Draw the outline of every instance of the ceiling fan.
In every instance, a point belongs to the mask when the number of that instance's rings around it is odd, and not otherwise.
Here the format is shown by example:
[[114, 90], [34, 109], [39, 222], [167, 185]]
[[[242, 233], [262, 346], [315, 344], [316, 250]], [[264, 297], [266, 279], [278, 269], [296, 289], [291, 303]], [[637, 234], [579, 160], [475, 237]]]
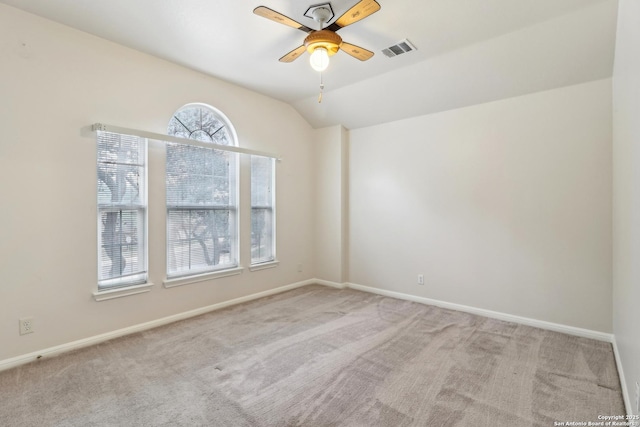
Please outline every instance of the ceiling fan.
[[271, 20], [308, 33], [303, 44], [281, 57], [278, 61], [287, 63], [293, 61], [307, 51], [311, 54], [310, 62], [312, 67], [317, 71], [323, 71], [328, 67], [329, 57], [341, 50], [362, 61], [370, 59], [375, 53], [361, 47], [343, 41], [341, 37], [336, 33], [340, 29], [359, 21], [378, 11], [381, 7], [376, 0], [361, 0], [330, 25], [325, 26], [334, 16], [330, 3], [321, 4], [310, 7], [305, 15], [312, 18], [319, 23], [319, 30], [315, 30], [299, 23], [288, 17], [265, 6], [260, 6], [254, 9], [255, 14]]

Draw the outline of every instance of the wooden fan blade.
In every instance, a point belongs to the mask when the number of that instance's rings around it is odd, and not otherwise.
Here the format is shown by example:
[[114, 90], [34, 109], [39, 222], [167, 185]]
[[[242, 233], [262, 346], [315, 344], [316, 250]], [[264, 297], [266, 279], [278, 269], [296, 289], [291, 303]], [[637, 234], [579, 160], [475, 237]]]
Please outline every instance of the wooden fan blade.
[[306, 46], [302, 45], [291, 51], [279, 59], [280, 62], [284, 62], [287, 63], [292, 62], [300, 56], [306, 51]]
[[373, 0], [362, 0], [355, 5], [341, 16], [334, 23], [326, 28], [330, 30], [335, 31], [359, 21], [378, 11], [381, 7], [377, 1]]
[[340, 46], [341, 50], [357, 59], [362, 60], [360, 61], [365, 61], [371, 58], [374, 54], [373, 52], [363, 48], [346, 42], [342, 42]]
[[254, 14], [293, 28], [298, 29], [307, 33], [315, 31], [305, 26], [282, 14], [264, 6], [260, 6], [253, 10]]

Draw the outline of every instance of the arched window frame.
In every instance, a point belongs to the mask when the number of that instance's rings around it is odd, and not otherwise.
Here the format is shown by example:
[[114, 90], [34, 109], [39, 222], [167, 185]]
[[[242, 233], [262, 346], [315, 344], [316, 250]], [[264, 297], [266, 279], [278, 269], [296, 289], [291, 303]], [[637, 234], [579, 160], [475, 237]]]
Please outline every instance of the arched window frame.
[[[237, 135], [231, 121], [221, 112], [208, 104], [192, 103], [179, 108], [170, 119], [167, 134], [211, 143], [211, 148], [206, 148], [173, 143], [167, 143], [166, 175], [167, 189], [166, 197], [167, 215], [167, 279], [182, 278], [197, 275], [226, 272], [239, 268], [238, 215], [238, 154], [230, 151], [216, 150], [216, 145], [238, 146]], [[200, 113], [200, 119], [195, 117]]]

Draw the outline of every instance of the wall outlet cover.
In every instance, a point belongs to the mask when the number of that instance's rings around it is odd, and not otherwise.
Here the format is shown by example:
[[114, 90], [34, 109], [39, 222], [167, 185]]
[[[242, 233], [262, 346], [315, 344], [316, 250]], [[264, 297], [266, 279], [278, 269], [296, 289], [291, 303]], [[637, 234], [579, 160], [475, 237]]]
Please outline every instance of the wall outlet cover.
[[19, 333], [20, 335], [24, 335], [29, 334], [34, 332], [34, 318], [32, 317], [27, 317], [23, 318], [19, 318]]

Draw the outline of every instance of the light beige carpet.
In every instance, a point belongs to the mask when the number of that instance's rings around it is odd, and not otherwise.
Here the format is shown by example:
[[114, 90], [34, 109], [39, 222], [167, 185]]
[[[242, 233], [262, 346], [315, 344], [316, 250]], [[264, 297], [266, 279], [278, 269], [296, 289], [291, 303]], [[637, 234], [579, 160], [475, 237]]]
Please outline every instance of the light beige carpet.
[[553, 426], [555, 421], [597, 421], [598, 415], [623, 414], [623, 404], [611, 344], [351, 290], [338, 290], [321, 286], [308, 286], [34, 363], [0, 373], [0, 426], [473, 426]]

